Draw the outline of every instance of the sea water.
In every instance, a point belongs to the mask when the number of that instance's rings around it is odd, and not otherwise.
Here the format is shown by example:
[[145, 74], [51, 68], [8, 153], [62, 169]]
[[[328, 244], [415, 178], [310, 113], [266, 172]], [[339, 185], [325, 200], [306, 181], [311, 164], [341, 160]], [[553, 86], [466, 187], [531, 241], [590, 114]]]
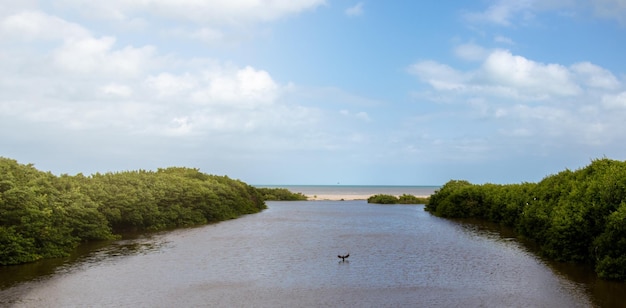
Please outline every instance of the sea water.
[[295, 193], [299, 192], [307, 196], [320, 195], [354, 196], [384, 194], [397, 196], [400, 195], [405, 194], [417, 196], [428, 196], [432, 194], [440, 188], [440, 186], [397, 186], [375, 185], [259, 185], [256, 187], [281, 188], [285, 188]]

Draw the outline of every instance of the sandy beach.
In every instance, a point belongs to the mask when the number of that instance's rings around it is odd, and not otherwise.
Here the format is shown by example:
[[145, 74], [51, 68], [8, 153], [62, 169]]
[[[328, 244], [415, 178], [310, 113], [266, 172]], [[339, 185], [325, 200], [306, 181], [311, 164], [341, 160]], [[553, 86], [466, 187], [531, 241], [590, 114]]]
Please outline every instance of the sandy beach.
[[404, 186], [382, 185], [287, 185], [283, 186], [261, 186], [259, 187], [278, 188], [283, 188], [295, 193], [300, 193], [306, 196], [310, 201], [323, 200], [337, 201], [344, 200], [366, 200], [372, 196], [380, 194], [398, 197], [405, 194], [415, 196], [421, 198], [426, 198], [436, 192], [439, 186]]

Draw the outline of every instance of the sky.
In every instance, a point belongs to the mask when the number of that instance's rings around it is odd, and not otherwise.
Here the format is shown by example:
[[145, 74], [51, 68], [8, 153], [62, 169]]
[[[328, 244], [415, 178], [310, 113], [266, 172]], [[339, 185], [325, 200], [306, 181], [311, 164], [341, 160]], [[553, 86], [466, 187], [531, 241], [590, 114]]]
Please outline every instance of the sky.
[[626, 160], [626, 1], [618, 0], [353, 1], [339, 0], [3, 0], [0, 6], [0, 155], [54, 174], [88, 174], [178, 166], [196, 168], [205, 173], [229, 176], [253, 185], [443, 185], [450, 180], [467, 180], [474, 183], [512, 183], [535, 182], [566, 169], [577, 170], [600, 158]]

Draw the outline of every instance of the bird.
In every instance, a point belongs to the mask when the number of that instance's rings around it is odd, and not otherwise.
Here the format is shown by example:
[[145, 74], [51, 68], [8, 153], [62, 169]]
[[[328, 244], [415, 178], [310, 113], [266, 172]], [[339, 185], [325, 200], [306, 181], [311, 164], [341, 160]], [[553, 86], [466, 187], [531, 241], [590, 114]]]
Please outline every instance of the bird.
[[350, 256], [349, 252], [348, 254], [344, 255], [346, 256], [338, 255], [338, 258], [341, 258], [343, 262], [344, 260]]

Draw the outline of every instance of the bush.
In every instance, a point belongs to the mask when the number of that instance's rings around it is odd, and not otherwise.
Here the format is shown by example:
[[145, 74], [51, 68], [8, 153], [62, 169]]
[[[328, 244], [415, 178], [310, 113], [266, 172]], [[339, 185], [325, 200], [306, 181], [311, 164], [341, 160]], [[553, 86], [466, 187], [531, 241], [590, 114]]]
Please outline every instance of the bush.
[[378, 194], [370, 197], [367, 200], [368, 203], [385, 204], [396, 204], [400, 201], [395, 196], [382, 194]]
[[403, 194], [398, 199], [398, 203], [403, 204], [427, 204], [429, 199], [428, 197], [425, 198], [417, 197], [413, 195]]
[[190, 226], [234, 218], [241, 215], [258, 212], [266, 207], [262, 196], [256, 189], [240, 181], [223, 176], [208, 175], [191, 168], [174, 168], [160, 169], [156, 172], [139, 170], [115, 173], [97, 174], [87, 177], [80, 174], [73, 176], [63, 175], [59, 177], [37, 170], [31, 165], [22, 165], [13, 160], [0, 157], [0, 248], [0, 265], [24, 263], [44, 258], [67, 256], [80, 242], [113, 239], [128, 231], [150, 231], [168, 228]]
[[294, 193], [284, 188], [256, 188], [263, 197], [264, 201], [306, 201], [308, 198], [303, 194], [299, 192], [298, 193]]

